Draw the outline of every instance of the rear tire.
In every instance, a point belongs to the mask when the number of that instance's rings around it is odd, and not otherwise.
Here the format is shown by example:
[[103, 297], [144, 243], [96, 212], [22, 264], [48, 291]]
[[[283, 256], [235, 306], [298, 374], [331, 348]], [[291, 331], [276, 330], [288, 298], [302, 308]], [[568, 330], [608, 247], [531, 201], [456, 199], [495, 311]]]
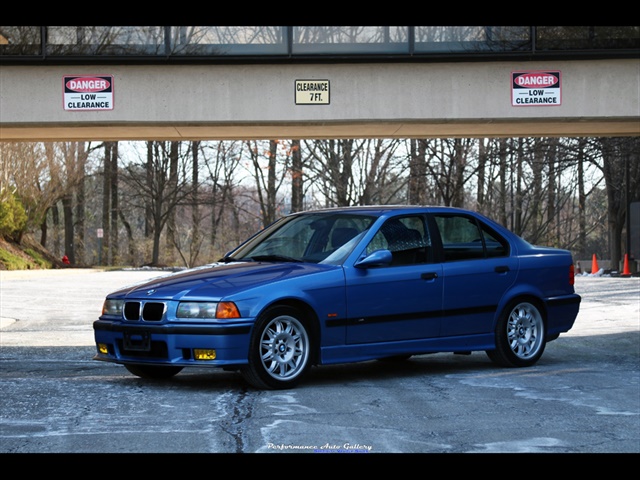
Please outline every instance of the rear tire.
[[521, 301], [513, 303], [505, 309], [498, 321], [495, 334], [496, 349], [485, 351], [489, 358], [498, 365], [509, 367], [526, 367], [534, 365], [542, 355], [546, 346], [545, 333], [545, 323], [540, 309], [534, 304], [528, 301]]
[[173, 377], [181, 371], [184, 367], [170, 366], [142, 365], [125, 365], [125, 368], [132, 374], [145, 379], [165, 379]]
[[268, 309], [257, 319], [250, 342], [248, 360], [248, 365], [242, 368], [241, 372], [245, 380], [252, 386], [259, 389], [286, 389], [295, 387], [308, 370], [311, 364], [311, 352], [312, 344], [308, 326], [300, 311], [294, 308], [286, 306], [279, 306]]

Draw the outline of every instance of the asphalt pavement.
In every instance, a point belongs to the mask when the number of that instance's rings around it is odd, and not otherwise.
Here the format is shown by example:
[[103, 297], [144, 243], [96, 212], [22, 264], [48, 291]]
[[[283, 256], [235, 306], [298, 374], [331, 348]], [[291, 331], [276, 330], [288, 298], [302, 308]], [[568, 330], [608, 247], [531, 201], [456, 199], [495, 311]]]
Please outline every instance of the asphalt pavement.
[[577, 276], [576, 289], [583, 299], [574, 328], [548, 345], [538, 365], [525, 369], [505, 369], [494, 366], [482, 351], [467, 355], [438, 354], [418, 356], [399, 364], [374, 361], [312, 368], [306, 381], [291, 391], [258, 391], [247, 388], [239, 374], [216, 369], [187, 369], [169, 381], [145, 381], [130, 374], [121, 366], [91, 360], [95, 352], [92, 324], [99, 315], [105, 294], [118, 288], [163, 275], [166, 271], [65, 269], [48, 271], [0, 272], [0, 317], [8, 320], [0, 331], [0, 383], [4, 401], [0, 402], [0, 453], [281, 453], [304, 448], [307, 453], [339, 453], [347, 446], [374, 453], [640, 453], [640, 278]]

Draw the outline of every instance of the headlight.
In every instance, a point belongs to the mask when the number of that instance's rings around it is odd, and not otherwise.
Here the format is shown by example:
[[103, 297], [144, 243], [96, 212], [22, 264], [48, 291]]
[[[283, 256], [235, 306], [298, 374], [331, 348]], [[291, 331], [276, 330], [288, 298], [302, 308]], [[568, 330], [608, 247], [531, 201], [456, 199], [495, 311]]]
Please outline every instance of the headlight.
[[223, 319], [240, 318], [239, 312], [236, 306], [233, 302], [180, 302], [177, 308], [176, 317], [179, 318], [202, 319]]
[[181, 302], [178, 306], [176, 314], [177, 318], [216, 318], [216, 314], [217, 302]]
[[107, 315], [122, 316], [123, 312], [124, 300], [110, 299], [106, 299], [103, 305], [102, 312], [103, 315]]

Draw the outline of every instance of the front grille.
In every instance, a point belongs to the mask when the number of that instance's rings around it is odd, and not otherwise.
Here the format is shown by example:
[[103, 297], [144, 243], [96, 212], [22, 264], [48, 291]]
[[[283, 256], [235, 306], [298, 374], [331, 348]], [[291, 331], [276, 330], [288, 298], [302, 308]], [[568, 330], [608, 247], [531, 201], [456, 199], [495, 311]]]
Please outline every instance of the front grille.
[[165, 310], [165, 304], [158, 302], [148, 302], [144, 304], [143, 311], [143, 320], [150, 321], [161, 321]]
[[124, 309], [124, 317], [126, 320], [135, 321], [141, 320], [146, 321], [161, 321], [166, 309], [165, 303], [161, 302], [143, 302], [131, 301], [129, 302], [125, 302]]
[[124, 318], [127, 320], [140, 320], [140, 302], [126, 302], [124, 308]]

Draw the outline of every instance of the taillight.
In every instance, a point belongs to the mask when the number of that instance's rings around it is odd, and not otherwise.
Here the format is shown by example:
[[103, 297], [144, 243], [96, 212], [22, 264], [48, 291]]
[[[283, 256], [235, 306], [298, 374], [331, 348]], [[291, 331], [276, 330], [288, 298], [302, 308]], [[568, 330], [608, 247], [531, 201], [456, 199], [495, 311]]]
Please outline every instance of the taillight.
[[569, 270], [569, 283], [570, 285], [574, 285], [575, 281], [575, 268], [573, 264], [571, 264]]

